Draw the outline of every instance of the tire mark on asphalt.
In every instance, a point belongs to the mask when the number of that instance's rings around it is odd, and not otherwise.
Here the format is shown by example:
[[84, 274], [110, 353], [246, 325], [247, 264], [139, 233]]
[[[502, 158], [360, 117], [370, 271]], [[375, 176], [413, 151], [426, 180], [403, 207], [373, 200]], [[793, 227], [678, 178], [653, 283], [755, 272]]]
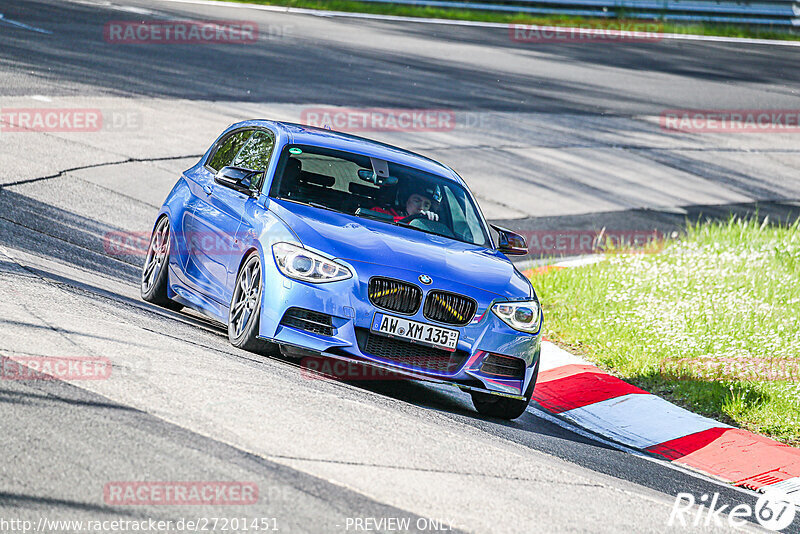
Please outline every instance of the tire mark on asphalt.
[[444, 469], [424, 468], [418, 467], [387, 464], [370, 463], [320, 458], [308, 458], [282, 455], [264, 454], [265, 459], [275, 459], [295, 461], [301, 461], [361, 467], [370, 467], [427, 473], [448, 474], [496, 479], [501, 480], [533, 482], [537, 482], [558, 484], [563, 486], [590, 487], [605, 488], [604, 484], [588, 483], [567, 482], [563, 480], [546, 480], [539, 478], [511, 476], [482, 473]]
[[[127, 261], [117, 257], [102, 253], [77, 243], [72, 242], [36, 228], [31, 227], [21, 223], [0, 215], [0, 221], [5, 221], [22, 228], [51, 238], [66, 244], [68, 244], [87, 252], [94, 254], [106, 259], [112, 260], [135, 267], [141, 267], [140, 264]], [[96, 275], [100, 273], [92, 273]]]
[[658, 164], [726, 186], [730, 190], [740, 194], [761, 199], [786, 198], [791, 195], [791, 191], [779, 191], [780, 187], [772, 187], [769, 182], [759, 180], [739, 170], [723, 166], [716, 163], [693, 159], [682, 155], [672, 150], [654, 150], [649, 155], [650, 160]]
[[[330, 459], [251, 453], [269, 460], [287, 460], [346, 465], [358, 467], [374, 467], [406, 471], [436, 473], [514, 481], [535, 482], [544, 482], [540, 479], [445, 469], [424, 468], [409, 466], [346, 461]], [[160, 310], [149, 309], [147, 305], [137, 306], [113, 296], [98, 293], [63, 282], [52, 281], [38, 274], [36, 269], [22, 264], [6, 253], [6, 256], [22, 269], [34, 276], [37, 280], [67, 293], [87, 298], [91, 300], [99, 298], [112, 302], [115, 307], [121, 305], [126, 308], [147, 312], [161, 319], [171, 319], [192, 328], [197, 326], [168, 315], [159, 313]], [[123, 313], [114, 313], [110, 313], [130, 325], [142, 330], [234, 358], [241, 361], [247, 361], [260, 366], [269, 361], [277, 363], [275, 359], [241, 354], [176, 335], [135, 323]], [[580, 483], [566, 482], [562, 480], [548, 482], [566, 486], [604, 488], [604, 484]], [[351, 389], [364, 393], [363, 389], [335, 380], [325, 380], [329, 386]], [[299, 362], [281, 359], [279, 363], [295, 368], [301, 368]], [[222, 337], [222, 332], [206, 329], [207, 332]]]
[[412, 151], [434, 151], [458, 150], [531, 149], [592, 149], [603, 148], [623, 150], [662, 151], [709, 152], [734, 153], [800, 153], [800, 149], [782, 148], [760, 148], [756, 149], [746, 148], [700, 147], [649, 146], [606, 143], [595, 143], [593, 144], [538, 144], [534, 145], [522, 144], [508, 144], [456, 145], [418, 146], [407, 147]]
[[[98, 356], [93, 352], [72, 339], [65, 330], [50, 323], [45, 319], [34, 312], [22, 302], [16, 302], [16, 304], [30, 316], [39, 321], [43, 328], [49, 329], [65, 340], [71, 345], [94, 356]], [[17, 265], [21, 269], [28, 271], [25, 267], [18, 262], [5, 250], [0, 250], [0, 254], [6, 258], [12, 263]], [[39, 276], [37, 279], [42, 280]]]

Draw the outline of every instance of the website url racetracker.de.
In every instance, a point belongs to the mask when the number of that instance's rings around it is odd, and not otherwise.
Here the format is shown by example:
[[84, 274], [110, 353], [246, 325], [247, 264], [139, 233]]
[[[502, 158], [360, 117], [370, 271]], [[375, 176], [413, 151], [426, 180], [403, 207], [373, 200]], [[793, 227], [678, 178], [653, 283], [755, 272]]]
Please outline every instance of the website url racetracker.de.
[[157, 534], [175, 532], [190, 532], [194, 533], [209, 532], [280, 532], [280, 526], [276, 518], [224, 517], [208, 517], [184, 518], [173, 520], [141, 519], [74, 520], [54, 519], [41, 517], [36, 520], [0, 518], [0, 533], [16, 533], [41, 532], [45, 533], [62, 532], [84, 532], [110, 534], [124, 534], [138, 532], [150, 534]]

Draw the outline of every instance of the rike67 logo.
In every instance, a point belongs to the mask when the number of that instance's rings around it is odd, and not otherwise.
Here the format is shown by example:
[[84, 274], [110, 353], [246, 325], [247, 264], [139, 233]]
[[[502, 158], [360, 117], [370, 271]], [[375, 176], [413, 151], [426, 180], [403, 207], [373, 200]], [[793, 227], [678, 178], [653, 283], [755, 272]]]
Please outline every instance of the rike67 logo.
[[769, 530], [779, 532], [790, 526], [795, 519], [796, 511], [793, 501], [786, 493], [778, 490], [767, 490], [757, 501], [754, 507], [748, 504], [720, 504], [720, 493], [704, 494], [696, 500], [694, 495], [687, 493], [678, 493], [667, 523], [669, 527], [680, 526], [693, 531], [699, 528], [708, 527], [727, 527], [733, 529], [742, 529], [751, 521], [755, 520], [763, 527]]

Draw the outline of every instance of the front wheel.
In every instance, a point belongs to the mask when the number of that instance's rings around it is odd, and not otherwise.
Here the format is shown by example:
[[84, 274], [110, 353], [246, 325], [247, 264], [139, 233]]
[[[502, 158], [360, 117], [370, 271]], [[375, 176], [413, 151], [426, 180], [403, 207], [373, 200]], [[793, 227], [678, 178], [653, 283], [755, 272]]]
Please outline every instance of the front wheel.
[[515, 419], [521, 416], [525, 411], [530, 401], [530, 397], [522, 400], [505, 397], [479, 392], [471, 391], [471, 395], [474, 407], [482, 415], [509, 420]]
[[532, 398], [534, 389], [538, 380], [539, 368], [539, 362], [537, 361], [535, 369], [525, 393], [525, 400], [516, 399], [474, 391], [470, 391], [474, 407], [482, 415], [509, 420], [515, 419], [519, 417], [524, 413]]
[[263, 277], [260, 259], [257, 252], [253, 252], [245, 260], [237, 276], [229, 313], [228, 326], [228, 336], [231, 344], [239, 348], [253, 352], [272, 354], [276, 352], [276, 346], [258, 338], [263, 287]]

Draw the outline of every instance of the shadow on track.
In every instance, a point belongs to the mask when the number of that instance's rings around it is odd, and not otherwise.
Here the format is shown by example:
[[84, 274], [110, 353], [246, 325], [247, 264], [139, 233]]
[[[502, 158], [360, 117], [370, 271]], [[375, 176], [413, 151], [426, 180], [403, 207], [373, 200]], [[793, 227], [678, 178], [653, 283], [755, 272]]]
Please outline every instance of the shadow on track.
[[[263, 35], [257, 43], [246, 45], [134, 45], [105, 42], [103, 28], [110, 21], [141, 20], [141, 15], [105, 7], [71, 3], [55, 4], [37, 0], [0, 7], [7, 17], [50, 29], [50, 36], [13, 28], [3, 28], [4, 45], [0, 57], [11, 71], [41, 72], [47, 78], [88, 85], [119, 94], [225, 101], [317, 103], [323, 98], [326, 104], [369, 106], [450, 107], [470, 109], [559, 112], [603, 112], [680, 107], [680, 101], [668, 89], [642, 92], [624, 85], [581, 81], [558, 70], [575, 65], [592, 65], [598, 69], [656, 72], [661, 74], [728, 83], [791, 83], [800, 80], [794, 50], [784, 47], [750, 47], [745, 51], [735, 44], [688, 43], [671, 41], [656, 43], [522, 43], [511, 40], [508, 30], [420, 25], [338, 18], [326, 23], [316, 17], [287, 16], [257, 11], [244, 11], [236, 17], [254, 19], [268, 35], [268, 28], [294, 26], [292, 31], [283, 36]], [[475, 46], [496, 54], [499, 68], [471, 68], [468, 62], [406, 49], [389, 51], [364, 44], [375, 36], [401, 44], [410, 38], [416, 43], [462, 44], [466, 54]], [[153, 6], [161, 18], [180, 20], [199, 17], [191, 7], [160, 3]], [[546, 60], [540, 70], [514, 68], [516, 61], [532, 57]], [[211, 11], [221, 17], [232, 12], [219, 9]], [[324, 35], [327, 27], [343, 37]]]

